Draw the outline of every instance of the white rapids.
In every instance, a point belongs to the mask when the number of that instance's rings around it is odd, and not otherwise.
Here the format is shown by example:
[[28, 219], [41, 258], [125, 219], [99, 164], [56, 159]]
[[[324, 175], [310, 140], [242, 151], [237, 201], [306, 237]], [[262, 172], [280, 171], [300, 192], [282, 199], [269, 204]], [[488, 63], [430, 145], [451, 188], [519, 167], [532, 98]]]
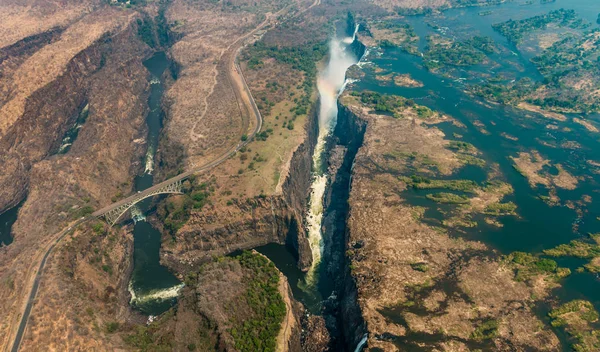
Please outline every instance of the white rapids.
[[348, 82], [345, 77], [347, 69], [358, 62], [358, 58], [346, 48], [354, 42], [359, 27], [357, 24], [353, 36], [340, 39], [332, 39], [329, 46], [330, 57], [327, 66], [318, 74], [317, 83], [320, 99], [319, 122], [319, 132], [317, 142], [313, 156], [313, 169], [316, 170], [312, 181], [308, 212], [306, 220], [309, 240], [311, 248], [313, 263], [306, 276], [306, 284], [310, 286], [316, 284], [315, 272], [321, 262], [323, 250], [322, 231], [321, 231], [323, 216], [323, 200], [329, 177], [323, 170], [323, 158], [327, 140], [333, 131], [337, 122], [338, 107], [337, 102], [339, 96], [343, 91]]
[[153, 301], [163, 301], [171, 299], [178, 297], [179, 293], [184, 286], [183, 283], [170, 287], [162, 289], [154, 290], [150, 292], [143, 294], [136, 294], [131, 280], [128, 287], [128, 291], [130, 292], [131, 296], [130, 304], [134, 305], [137, 304], [142, 304]]

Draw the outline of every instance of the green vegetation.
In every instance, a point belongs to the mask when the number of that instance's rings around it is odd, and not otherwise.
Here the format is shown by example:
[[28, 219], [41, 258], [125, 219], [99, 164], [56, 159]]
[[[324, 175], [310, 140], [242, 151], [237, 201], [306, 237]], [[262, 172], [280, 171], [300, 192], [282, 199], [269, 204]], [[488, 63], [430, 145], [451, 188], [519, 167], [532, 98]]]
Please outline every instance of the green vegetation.
[[459, 141], [450, 141], [448, 145], [447, 146], [448, 149], [461, 152], [466, 152], [470, 153], [471, 152], [476, 151], [476, 148], [471, 144], [467, 142]]
[[105, 324], [105, 329], [107, 333], [112, 333], [118, 330], [120, 326], [121, 325], [117, 322], [110, 322]]
[[425, 15], [429, 15], [433, 13], [433, 11], [431, 7], [418, 7], [414, 8], [406, 7], [397, 7], [396, 10], [397, 14], [401, 16], [408, 16]]
[[134, 331], [123, 338], [126, 344], [137, 348], [141, 351], [164, 352], [173, 351], [173, 339], [172, 335], [162, 336], [158, 336], [161, 328], [161, 322], [166, 321], [174, 316], [174, 310], [169, 310], [161, 316], [159, 320], [156, 320], [147, 326], [141, 325], [135, 327]]
[[243, 267], [252, 271], [252, 275], [246, 279], [248, 288], [245, 294], [246, 301], [252, 312], [252, 318], [248, 319], [237, 316], [230, 317], [233, 327], [229, 330], [235, 341], [235, 348], [240, 351], [275, 351], [276, 345], [276, 339], [286, 312], [286, 306], [278, 290], [279, 274], [273, 263], [261, 255], [245, 252], [236, 258]]
[[393, 42], [387, 39], [378, 41], [378, 46], [383, 48], [390, 47], [398, 47], [411, 54], [418, 54], [418, 49], [416, 42], [418, 41], [418, 37], [412, 26], [407, 23], [400, 23], [396, 21], [384, 21], [375, 23], [375, 28], [382, 30], [386, 30], [401, 37], [401, 41]]
[[515, 203], [511, 202], [505, 203], [496, 203], [488, 205], [484, 210], [484, 214], [493, 216], [497, 216], [514, 215], [517, 207]]
[[430, 108], [423, 106], [417, 105], [415, 108], [415, 110], [419, 118], [426, 119], [431, 117], [435, 114], [434, 113]]
[[172, 44], [174, 40], [172, 33], [171, 33], [165, 16], [165, 12], [169, 1], [160, 1], [157, 17], [152, 18], [145, 12], [143, 19], [137, 19], [138, 34], [142, 41], [143, 41], [153, 49], [166, 47]]
[[453, 42], [449, 44], [443, 43], [431, 43], [435, 37], [429, 37], [429, 44], [424, 55], [424, 64], [428, 69], [433, 70], [441, 68], [445, 66], [469, 66], [482, 63], [485, 59], [486, 55], [498, 51], [492, 39], [488, 37], [475, 36], [462, 42]]
[[111, 266], [107, 264], [101, 266], [102, 270], [112, 276], [113, 272], [113, 270]]
[[491, 80], [485, 83], [469, 86], [468, 91], [472, 94], [487, 100], [497, 102], [503, 104], [507, 104], [516, 103], [525, 100], [527, 96], [534, 92], [534, 90], [540, 85], [535, 83], [530, 78], [526, 77], [513, 82], [505, 82], [502, 80]]
[[582, 300], [576, 300], [566, 303], [555, 309], [554, 309], [548, 314], [550, 318], [555, 319], [552, 323], [553, 326], [562, 326], [561, 322], [557, 322], [563, 315], [574, 312], [578, 312], [581, 313], [581, 318], [588, 322], [594, 322], [598, 320], [599, 316], [594, 307], [590, 302]]
[[170, 197], [160, 204], [158, 208], [157, 213], [163, 222], [165, 230], [173, 236], [188, 220], [192, 209], [200, 209], [211, 202], [209, 199], [213, 188], [208, 182], [198, 183], [193, 177], [184, 182], [184, 194], [178, 196]]
[[438, 203], [445, 204], [467, 204], [470, 202], [468, 197], [452, 193], [444, 192], [440, 192], [442, 193], [429, 194], [425, 197], [428, 199]]
[[467, 165], [472, 165], [480, 167], [484, 167], [486, 164], [485, 160], [482, 159], [471, 155], [465, 154], [459, 153], [461, 154], [457, 154], [457, 158], [462, 162]]
[[372, 108], [378, 112], [389, 112], [393, 113], [397, 109], [401, 109], [416, 106], [415, 102], [411, 99], [407, 99], [403, 97], [394, 95], [383, 94], [371, 91], [364, 91], [360, 92], [353, 91], [351, 95], [359, 97], [361, 102], [365, 105]]
[[575, 300], [566, 303], [554, 309], [548, 314], [551, 319], [551, 325], [556, 328], [564, 328], [571, 338], [571, 347], [573, 351], [580, 352], [590, 352], [600, 350], [600, 330], [594, 329], [599, 317], [598, 313], [591, 302], [580, 300]]
[[498, 321], [492, 319], [484, 322], [476, 328], [474, 332], [471, 334], [471, 338], [479, 341], [484, 340], [491, 339], [496, 337], [498, 333]]
[[587, 81], [594, 86], [600, 85], [600, 69], [598, 65], [600, 56], [600, 29], [594, 29], [581, 37], [569, 36], [555, 43], [540, 55], [531, 59], [545, 79], [544, 84], [551, 94], [533, 98], [529, 102], [541, 107], [566, 111], [596, 112], [600, 110], [600, 100], [594, 95], [589, 93], [589, 89], [568, 89], [570, 82]]
[[410, 265], [412, 269], [418, 271], [423, 272], [427, 272], [429, 269], [428, 265], [425, 263], [411, 263]]
[[600, 266], [598, 263], [598, 258], [600, 258], [600, 234], [590, 234], [590, 237], [594, 242], [586, 242], [579, 240], [574, 240], [567, 244], [560, 245], [552, 249], [544, 250], [543, 254], [554, 257], [575, 257], [583, 259], [590, 259], [589, 263], [585, 264], [581, 270], [585, 269], [592, 273], [596, 273], [600, 272]]
[[506, 257], [508, 262], [515, 268], [515, 280], [520, 281], [526, 281], [538, 275], [547, 275], [555, 279], [559, 279], [570, 275], [570, 270], [567, 268], [559, 268], [557, 263], [553, 260], [545, 258], [540, 258], [531, 254], [523, 252], [514, 252]]
[[589, 24], [584, 22], [581, 18], [578, 17], [574, 10], [557, 9], [546, 14], [517, 21], [511, 20], [493, 25], [494, 29], [506, 37], [510, 41], [514, 43], [519, 43], [523, 38], [526, 33], [530, 33], [536, 30], [544, 30], [551, 24], [561, 27], [566, 27], [574, 29], [584, 29], [589, 27]]
[[[259, 141], [266, 141], [270, 135], [272, 135], [274, 131], [273, 128], [268, 128], [256, 134], [255, 139]], [[287, 127], [291, 130], [292, 128], [293, 130], [293, 123], [291, 122], [289, 122]], [[291, 129], [290, 127], [291, 124]]]
[[[568, 256], [580, 258], [588, 259], [600, 256], [600, 246], [596, 243], [589, 243], [577, 240], [573, 240], [568, 244], [563, 244], [556, 247], [552, 249], [544, 250], [544, 254], [549, 256], [556, 257], [564, 257]], [[597, 238], [597, 235], [591, 235], [596, 238]]]
[[[181, 296], [179, 305], [169, 310], [149, 325], [140, 325], [129, 331], [124, 340], [129, 346], [141, 351], [205, 350], [219, 342], [220, 349], [245, 352], [254, 351], [276, 351], [276, 340], [286, 313], [287, 308], [279, 290], [279, 272], [271, 261], [261, 255], [246, 251], [236, 257], [220, 257], [202, 267], [198, 271], [188, 273], [185, 278], [186, 290]], [[238, 278], [234, 280], [238, 289], [227, 293], [227, 299], [211, 301], [210, 306], [203, 306], [197, 302], [196, 296], [203, 285], [223, 284], [232, 278], [227, 274], [233, 274]], [[186, 325], [188, 321], [194, 328], [189, 335], [177, 340], [183, 347], [177, 348], [174, 331], [177, 327]], [[218, 309], [211, 306], [218, 303]]]
[[[290, 111], [294, 114], [292, 121], [298, 116], [307, 114], [311, 105], [310, 99], [312, 95], [317, 72], [316, 63], [323, 59], [327, 53], [328, 49], [326, 42], [322, 42], [311, 45], [306, 45], [295, 47], [272, 46], [268, 45], [263, 41], [258, 41], [244, 52], [243, 60], [247, 62], [250, 69], [257, 69], [262, 66], [265, 59], [272, 58], [281, 63], [289, 65], [292, 69], [300, 71], [304, 73], [304, 79], [301, 87], [304, 93], [301, 97], [293, 99], [296, 104]], [[273, 106], [272, 102], [266, 101], [258, 101], [259, 109], [267, 111]], [[293, 130], [293, 124], [289, 127], [288, 121], [288, 128]]]
[[371, 91], [364, 91], [360, 92], [352, 91], [350, 95], [359, 97], [361, 103], [368, 107], [373, 108], [376, 112], [383, 113], [392, 113], [395, 118], [402, 118], [402, 111], [409, 108], [413, 108], [418, 117], [422, 119], [427, 119], [433, 117], [436, 113], [428, 107], [417, 105], [412, 99], [408, 99], [401, 96], [385, 94]]
[[507, 0], [452, 0], [454, 7], [473, 7], [486, 6], [497, 5], [505, 2]]
[[96, 234], [100, 234], [104, 232], [104, 223], [102, 222], [96, 222], [92, 224], [92, 228], [93, 230]]
[[72, 218], [76, 219], [87, 216], [93, 213], [94, 212], [94, 208], [90, 205], [86, 205], [78, 208], [72, 209], [70, 211]]
[[146, 16], [142, 19], [137, 18], [138, 32], [139, 37], [140, 36], [141, 40], [145, 42], [145, 43], [152, 48], [156, 48], [156, 41], [154, 29], [154, 21], [148, 16]]
[[[469, 91], [473, 94], [488, 100], [506, 104], [518, 103], [523, 101], [538, 106], [543, 109], [564, 112], [589, 113], [600, 111], [600, 100], [590, 88], [600, 85], [600, 68], [598, 64], [600, 55], [600, 29], [594, 29], [582, 34], [571, 33], [555, 43], [537, 56], [531, 59], [532, 62], [543, 76], [544, 80], [537, 83], [528, 78], [523, 78], [517, 81], [509, 81], [502, 77], [492, 77], [486, 83], [469, 87]], [[526, 33], [538, 28], [545, 28], [548, 24], [553, 23], [559, 26], [577, 29], [587, 28], [588, 24], [584, 24], [575, 14], [572, 10], [557, 10], [545, 15], [534, 17], [520, 21], [510, 21], [495, 25], [495, 28], [514, 42], [519, 42]]]
[[496, 47], [495, 43], [491, 37], [483, 36], [474, 36], [464, 41], [465, 44], [471, 47], [483, 52], [487, 54], [491, 54], [499, 51], [497, 47]]
[[407, 184], [407, 186], [412, 187], [418, 189], [446, 189], [456, 191], [471, 193], [475, 193], [478, 188], [477, 183], [471, 180], [433, 180], [422, 176], [413, 175], [409, 177], [403, 176], [398, 178]]

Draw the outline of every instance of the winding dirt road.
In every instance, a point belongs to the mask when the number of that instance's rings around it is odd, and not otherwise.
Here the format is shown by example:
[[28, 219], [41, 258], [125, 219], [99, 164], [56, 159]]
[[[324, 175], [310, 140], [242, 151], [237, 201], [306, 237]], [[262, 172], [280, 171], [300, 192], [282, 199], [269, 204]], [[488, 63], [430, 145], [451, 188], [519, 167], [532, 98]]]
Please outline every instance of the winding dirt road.
[[[23, 288], [23, 301], [21, 313], [8, 318], [14, 321], [7, 341], [13, 341], [12, 346], [7, 342], [4, 351], [18, 352], [27, 327], [27, 323], [35, 301], [45, 266], [50, 255], [63, 238], [78, 226], [92, 220], [117, 207], [139, 196], [145, 192], [149, 193], [168, 184], [187, 178], [191, 175], [208, 171], [221, 164], [235, 154], [243, 147], [250, 143], [255, 135], [261, 131], [263, 119], [250, 90], [237, 60], [239, 54], [247, 39], [270, 24], [273, 19], [288, 11], [288, 6], [273, 14], [269, 14], [265, 20], [250, 32], [240, 37], [228, 48], [227, 53], [223, 56], [227, 58], [228, 77], [234, 89], [239, 106], [241, 114], [254, 115], [256, 121], [254, 128], [246, 140], [235, 145], [216, 159], [204, 165], [196, 167], [147, 189], [97, 211], [90, 216], [79, 219], [54, 236], [39, 253], [36, 258], [32, 258], [32, 263], [29, 271], [24, 279], [27, 283]], [[297, 16], [320, 4], [322, 0], [316, 0], [309, 6], [295, 15]], [[243, 125], [247, 131], [250, 116], [242, 117], [245, 121]]]
[[[187, 178], [191, 175], [205, 172], [214, 168], [228, 159], [243, 147], [247, 145], [261, 129], [263, 121], [261, 115], [237, 61], [237, 57], [246, 39], [271, 22], [266, 20], [251, 32], [237, 40], [234, 47], [234, 55], [229, 55], [231, 62], [227, 65], [230, 79], [239, 101], [242, 115], [245, 110], [255, 116], [256, 122], [253, 130], [248, 136], [247, 140], [236, 145], [216, 159], [204, 165], [194, 168], [120, 201], [97, 211], [90, 216], [80, 219], [56, 235], [45, 248], [46, 250], [38, 265], [32, 264], [31, 269], [25, 280], [29, 289], [22, 307], [20, 318], [16, 332], [14, 323], [12, 330], [9, 340], [13, 340], [10, 352], [17, 352], [19, 348], [26, 329], [28, 320], [32, 310], [46, 263], [53, 250], [63, 238], [77, 226], [92, 220], [132, 199], [161, 187]], [[13, 320], [17, 322], [18, 316]], [[9, 350], [7, 345], [5, 351]], [[234, 85], [233, 82], [240, 82]]]

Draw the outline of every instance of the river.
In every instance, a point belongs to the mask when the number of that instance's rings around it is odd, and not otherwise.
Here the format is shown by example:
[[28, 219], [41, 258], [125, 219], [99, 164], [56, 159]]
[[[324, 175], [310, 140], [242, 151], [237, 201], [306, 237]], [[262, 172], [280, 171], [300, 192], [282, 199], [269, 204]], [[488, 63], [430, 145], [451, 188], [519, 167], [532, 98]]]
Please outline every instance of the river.
[[[169, 309], [175, 302], [178, 294], [183, 284], [165, 267], [160, 264], [161, 233], [146, 221], [145, 213], [149, 210], [152, 202], [151, 197], [135, 205], [132, 211], [134, 225], [133, 229], [134, 243], [134, 268], [129, 286], [129, 290], [132, 296], [131, 303], [133, 307], [148, 315], [157, 315]], [[162, 122], [163, 112], [161, 106], [164, 90], [164, 86], [161, 78], [169, 63], [168, 59], [164, 52], [158, 52], [143, 63], [151, 74], [151, 89], [148, 101], [149, 112], [146, 118], [148, 128], [147, 151], [144, 162], [145, 168], [144, 173], [135, 178], [135, 191], [141, 191], [153, 186], [154, 154], [158, 143]]]
[[[463, 93], [465, 81], [478, 79], [477, 73], [490, 68], [476, 67], [461, 69], [456, 73], [466, 80], [455, 80], [435, 74], [423, 68], [421, 57], [407, 54], [399, 49], [384, 49], [369, 58], [375, 66], [383, 68], [387, 72], [407, 74], [425, 85], [421, 88], [405, 88], [381, 83], [376, 80], [374, 70], [366, 68], [367, 76], [356, 85], [356, 91], [369, 90], [412, 98], [421, 104], [453, 117], [465, 125], [466, 130], [447, 122], [438, 126], [448, 137], [457, 133], [482, 152], [488, 164], [496, 163], [506, 182], [513, 186], [515, 193], [505, 199], [518, 205], [518, 217], [501, 217], [502, 227], [488, 225], [480, 218], [473, 217], [480, 225], [463, 233], [454, 232], [454, 236], [482, 241], [504, 254], [519, 251], [537, 253], [575, 239], [585, 238], [587, 234], [600, 232], [600, 221], [596, 218], [600, 212], [600, 199], [597, 195], [600, 177], [592, 172], [587, 161], [600, 161], [600, 139], [593, 133], [569, 119], [559, 123], [541, 116], [506, 106], [490, 105]], [[427, 19], [432, 23], [447, 30], [450, 36], [461, 37], [476, 35], [488, 35], [500, 45], [512, 50], [517, 50], [491, 28], [491, 24], [511, 19], [519, 19], [541, 14], [560, 7], [572, 8], [583, 18], [595, 24], [599, 7], [595, 0], [575, 0], [568, 3], [559, 1], [545, 5], [537, 3], [521, 7], [517, 2], [487, 7], [492, 13], [488, 16], [479, 16], [480, 8], [446, 10], [442, 16]], [[553, 163], [560, 164], [570, 173], [580, 179], [575, 190], [557, 189], [557, 195], [566, 206], [549, 206], [538, 196], [548, 194], [543, 187], [532, 188], [526, 179], [513, 166], [511, 156], [535, 150]], [[559, 264], [570, 268], [572, 273], [553, 294], [563, 302], [577, 298], [589, 300], [600, 310], [600, 281], [595, 273], [575, 271], [583, 262], [579, 260], [559, 259]], [[504, 64], [493, 70], [517, 77], [528, 77], [539, 81], [540, 75], [529, 61], [530, 55], [520, 54], [502, 59]], [[425, 198], [427, 191], [409, 190], [403, 193], [411, 204], [428, 207], [425, 218], [431, 219], [431, 224], [439, 226], [442, 215], [438, 208]], [[419, 48], [424, 48], [427, 35], [434, 34], [437, 30], [424, 24], [424, 16], [407, 18], [420, 38]], [[487, 170], [468, 166], [452, 177], [474, 180], [479, 183], [485, 180]], [[584, 117], [595, 122], [600, 121], [600, 116], [593, 115]], [[591, 201], [582, 206], [584, 196], [591, 196]], [[516, 136], [516, 140], [506, 139], [503, 135]], [[548, 129], [548, 125], [561, 126], [556, 129]], [[483, 127], [489, 134], [481, 133]]]
[[19, 209], [25, 201], [25, 199], [15, 207], [9, 209], [0, 215], [0, 247], [9, 245], [13, 241], [11, 233], [13, 224], [16, 222]]

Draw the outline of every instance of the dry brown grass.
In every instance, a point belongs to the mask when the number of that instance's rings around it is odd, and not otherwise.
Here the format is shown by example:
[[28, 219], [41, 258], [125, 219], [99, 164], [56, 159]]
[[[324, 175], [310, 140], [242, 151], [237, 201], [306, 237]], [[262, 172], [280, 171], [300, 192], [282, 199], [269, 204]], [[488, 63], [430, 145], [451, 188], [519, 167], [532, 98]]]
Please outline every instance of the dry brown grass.
[[[275, 20], [268, 16], [288, 4], [265, 1], [261, 2], [256, 13], [245, 11], [234, 12], [208, 1], [198, 2], [180, 0], [174, 2], [167, 13], [169, 21], [181, 24], [177, 29], [184, 37], [173, 46], [171, 52], [173, 57], [182, 67], [181, 76], [167, 91], [169, 121], [165, 130], [170, 139], [184, 146], [187, 166], [202, 165], [238, 143], [241, 135], [247, 132], [246, 128], [249, 124], [236, 99], [234, 87], [238, 82], [230, 81], [228, 74], [232, 68], [232, 60], [239, 47], [245, 44], [245, 38], [252, 40], [250, 33], [262, 23], [267, 24]], [[271, 19], [263, 23], [264, 15]]]
[[10, 100], [0, 108], [0, 137], [4, 136], [12, 124], [23, 114], [27, 97], [56, 78], [64, 72], [70, 60], [77, 54], [97, 40], [105, 33], [109, 31], [120, 31], [133, 20], [134, 12], [120, 11], [114, 9], [109, 11], [95, 12], [84, 17], [65, 30], [58, 41], [44, 47], [26, 60], [13, 74], [11, 84], [3, 95], [10, 96]]
[[[147, 48], [137, 41], [135, 31], [128, 29], [113, 34], [112, 41], [115, 50], [107, 57], [105, 66], [89, 77], [88, 100], [90, 108], [89, 116], [76, 141], [68, 153], [35, 163], [30, 171], [28, 196], [13, 227], [14, 241], [10, 246], [3, 248], [0, 257], [0, 280], [14, 277], [14, 287], [0, 286], [0, 310], [6, 314], [0, 327], [0, 340], [3, 345], [12, 343], [8, 339], [9, 330], [16, 326], [14, 318], [21, 312], [21, 305], [28, 296], [29, 278], [34, 273], [48, 244], [56, 238], [56, 234], [72, 220], [79, 206], [88, 205], [94, 207], [108, 203], [117, 190], [131, 179], [132, 166], [141, 158], [143, 146], [134, 140], [146, 134], [143, 127], [146, 102], [145, 92], [148, 87], [147, 72], [142, 65], [139, 55], [147, 53]], [[67, 298], [56, 303], [69, 304]], [[57, 333], [52, 338], [67, 338]], [[51, 104], [57, 109], [61, 101]], [[45, 325], [54, 321], [46, 317]], [[55, 315], [62, 309], [56, 307]]]
[[[79, 231], [71, 238], [65, 240], [50, 259], [39, 291], [22, 345], [23, 350], [41, 351], [106, 350], [121, 347], [122, 342], [106, 332], [106, 324], [110, 322], [121, 321], [128, 315], [127, 307], [118, 308], [126, 298], [127, 276], [123, 274], [127, 269], [134, 239], [124, 231], [116, 230], [110, 236], [94, 234], [90, 227], [83, 231]], [[111, 275], [100, 268], [107, 263], [113, 270]], [[100, 262], [93, 261], [100, 257]]]
[[41, 0], [7, 0], [0, 3], [0, 33], [0, 48], [10, 45], [24, 38], [50, 29], [54, 27], [65, 27], [79, 18], [92, 11], [96, 1], [81, 1], [71, 0], [63, 1]]

